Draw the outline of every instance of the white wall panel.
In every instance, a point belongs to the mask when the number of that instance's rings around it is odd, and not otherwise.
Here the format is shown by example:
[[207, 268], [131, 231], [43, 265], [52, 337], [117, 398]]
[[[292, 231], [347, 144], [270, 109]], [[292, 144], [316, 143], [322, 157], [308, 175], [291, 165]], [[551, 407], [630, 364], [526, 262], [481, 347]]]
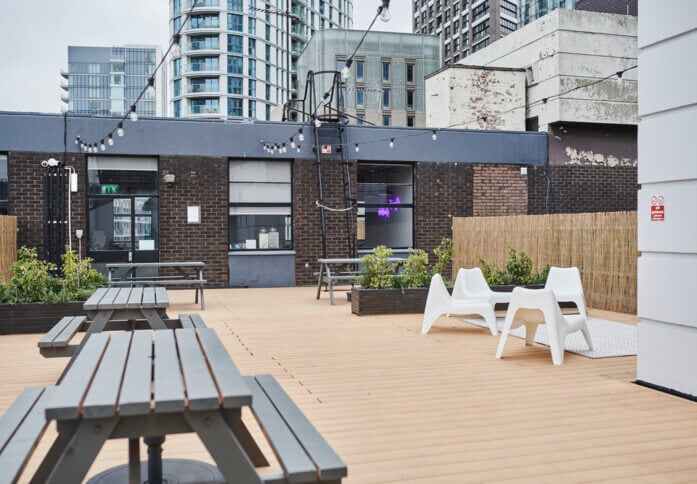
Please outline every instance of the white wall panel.
[[[674, 183], [645, 184], [638, 193], [638, 251], [686, 253], [697, 254], [697, 180]], [[664, 221], [651, 221], [651, 200], [653, 196], [664, 197]], [[644, 161], [640, 157], [639, 166]], [[697, 271], [694, 276], [697, 280]]]
[[644, 253], [638, 260], [638, 285], [637, 289], [638, 305], [638, 317], [697, 328], [697, 313], [694, 309], [694, 303], [697, 296], [697, 257], [686, 255]]
[[693, 0], [639, 0], [638, 26], [639, 32], [639, 47], [642, 48], [673, 36], [677, 33], [689, 31], [697, 28], [697, 1]]

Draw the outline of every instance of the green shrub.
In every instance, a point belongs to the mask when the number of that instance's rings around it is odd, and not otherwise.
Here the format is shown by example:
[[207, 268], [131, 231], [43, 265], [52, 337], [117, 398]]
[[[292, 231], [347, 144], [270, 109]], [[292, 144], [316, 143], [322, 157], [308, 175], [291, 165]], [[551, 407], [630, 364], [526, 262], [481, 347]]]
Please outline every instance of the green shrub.
[[393, 287], [393, 279], [397, 272], [397, 265], [388, 261], [388, 259], [393, 253], [392, 249], [382, 245], [375, 247], [373, 254], [368, 254], [361, 258], [361, 262], [363, 265], [363, 270], [361, 283], [362, 287], [369, 288], [386, 288]]
[[[451, 271], [453, 255], [453, 243], [451, 238], [443, 238], [438, 246], [433, 251], [434, 255], [438, 258], [433, 268], [433, 273], [441, 274], [447, 285], [451, 278], [447, 277], [447, 275], [451, 275]], [[426, 284], [427, 286], [430, 282], [430, 277], [429, 280]]]
[[429, 285], [431, 276], [428, 269], [428, 255], [424, 250], [420, 249], [414, 250], [410, 248], [408, 257], [402, 267], [402, 270], [398, 278], [404, 279], [402, 287], [425, 287]]
[[[76, 254], [70, 251], [62, 256], [63, 262], [62, 277], [56, 277], [52, 275], [57, 269], [54, 264], [39, 259], [35, 248], [21, 247], [17, 252], [18, 259], [11, 267], [12, 277], [4, 284], [0, 284], [0, 302], [13, 304], [20, 303], [43, 302], [56, 303], [87, 299], [96, 288], [106, 285], [106, 278], [90, 267], [91, 259], [87, 258], [79, 262]], [[78, 287], [78, 277], [80, 282]]]
[[531, 258], [524, 252], [508, 247], [507, 250], [509, 257], [504, 269], [500, 269], [494, 262], [487, 261], [478, 255], [477, 258], [482, 270], [485, 279], [490, 286], [505, 285], [520, 285], [543, 284], [546, 280], [550, 265], [546, 265], [541, 272], [537, 272], [533, 271], [534, 264]]

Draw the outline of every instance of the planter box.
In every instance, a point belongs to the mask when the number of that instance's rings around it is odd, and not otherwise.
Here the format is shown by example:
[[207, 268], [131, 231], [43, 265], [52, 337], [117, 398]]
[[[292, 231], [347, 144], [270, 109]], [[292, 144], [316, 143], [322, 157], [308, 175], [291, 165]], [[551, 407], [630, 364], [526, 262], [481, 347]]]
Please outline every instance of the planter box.
[[83, 308], [84, 302], [71, 302], [58, 304], [44, 303], [0, 304], [0, 334], [37, 333], [45, 333], [50, 329], [64, 316], [77, 316], [85, 314]]
[[[496, 292], [511, 292], [516, 287], [523, 287], [529, 289], [542, 289], [546, 286], [543, 284], [534, 284], [530, 285], [522, 285], [524, 286], [511, 285], [491, 286], [491, 289]], [[562, 302], [558, 305], [563, 308], [574, 308], [577, 306], [572, 302]], [[498, 303], [494, 306], [496, 310], [503, 310], [507, 309], [508, 305], [507, 303]]]
[[385, 289], [367, 289], [354, 287], [351, 292], [351, 301], [352, 313], [359, 315], [410, 313], [423, 313], [425, 306], [428, 290], [427, 288]]

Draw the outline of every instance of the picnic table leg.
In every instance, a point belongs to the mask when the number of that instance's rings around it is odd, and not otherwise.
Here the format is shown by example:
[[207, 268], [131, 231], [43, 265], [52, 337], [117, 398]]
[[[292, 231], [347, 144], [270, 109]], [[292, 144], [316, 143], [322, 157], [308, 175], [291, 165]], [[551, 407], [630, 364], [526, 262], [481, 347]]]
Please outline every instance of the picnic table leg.
[[320, 263], [320, 266], [318, 280], [318, 285], [317, 290], [316, 299], [320, 299], [320, 295], [322, 282], [324, 266], [324, 263]]
[[331, 269], [329, 265], [326, 266], [327, 280], [327, 284], [330, 297], [330, 301], [331, 305], [335, 305], [334, 295], [333, 292], [333, 280], [331, 276]]
[[185, 412], [184, 416], [191, 427], [197, 433], [216, 463], [227, 482], [244, 483], [261, 483], [262, 481], [240, 443], [235, 436], [231, 429], [226, 423], [219, 411], [210, 411], [206, 412]]
[[148, 321], [152, 329], [156, 330], [157, 329], [167, 329], [167, 327], [164, 323], [160, 315], [156, 309], [150, 308], [142, 308], [141, 311], [146, 320]]
[[201, 310], [205, 310], [204, 293], [204, 289], [203, 284], [201, 284], [200, 291], [201, 306]]

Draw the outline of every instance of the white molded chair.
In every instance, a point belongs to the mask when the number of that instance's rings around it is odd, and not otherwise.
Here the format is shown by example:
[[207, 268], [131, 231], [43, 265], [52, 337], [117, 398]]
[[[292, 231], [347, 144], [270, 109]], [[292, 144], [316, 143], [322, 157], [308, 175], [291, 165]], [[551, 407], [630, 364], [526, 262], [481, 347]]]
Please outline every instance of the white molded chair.
[[564, 357], [564, 342], [567, 335], [578, 330], [582, 331], [583, 335], [590, 350], [594, 350], [585, 315], [563, 315], [554, 294], [551, 289], [527, 289], [518, 287], [513, 290], [503, 327], [497, 351], [496, 358], [501, 358], [508, 334], [513, 329], [522, 325], [525, 325], [525, 345], [529, 346], [533, 343], [538, 324], [546, 324], [548, 340], [554, 365], [562, 365]]
[[551, 267], [549, 273], [544, 289], [552, 289], [558, 302], [575, 302], [580, 314], [586, 319], [587, 315], [584, 294], [580, 273], [577, 267], [570, 267], [566, 268], [556, 267]]
[[460, 315], [477, 314], [482, 316], [486, 320], [491, 332], [494, 337], [498, 332], [493, 306], [489, 301], [482, 299], [458, 299], [451, 296], [448, 291], [444, 283], [440, 274], [435, 274], [432, 278], [429, 287], [422, 326], [421, 334], [426, 334], [438, 318], [443, 315], [449, 316], [452, 314]]
[[501, 303], [509, 303], [511, 296], [511, 292], [501, 292], [493, 291], [487, 283], [479, 266], [471, 269], [459, 268], [453, 288], [453, 297], [457, 299], [482, 299], [490, 301], [492, 304]]

